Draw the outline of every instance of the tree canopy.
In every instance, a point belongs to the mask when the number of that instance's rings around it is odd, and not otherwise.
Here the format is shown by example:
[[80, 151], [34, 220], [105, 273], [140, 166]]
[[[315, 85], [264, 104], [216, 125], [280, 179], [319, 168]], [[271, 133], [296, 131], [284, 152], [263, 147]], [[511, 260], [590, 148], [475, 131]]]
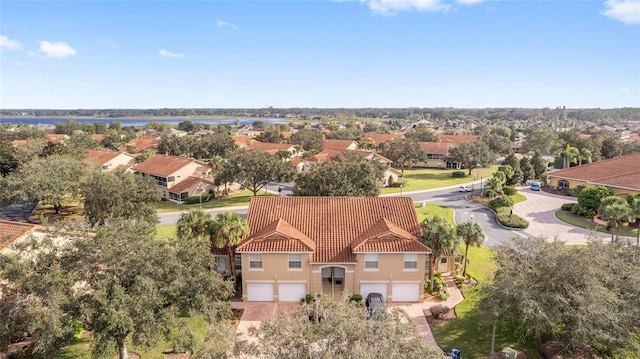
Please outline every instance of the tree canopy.
[[216, 182], [225, 181], [229, 182], [234, 181], [242, 187], [250, 190], [255, 197], [258, 191], [263, 188], [270, 182], [286, 182], [292, 180], [295, 175], [294, 169], [290, 162], [284, 162], [271, 154], [254, 149], [242, 149], [229, 156], [224, 164], [221, 172], [216, 177]]
[[302, 196], [376, 196], [379, 194], [378, 183], [383, 177], [384, 170], [380, 162], [367, 160], [362, 156], [357, 154], [344, 160], [337, 159], [332, 161], [326, 162], [301, 175], [296, 179], [296, 185], [293, 190], [295, 195]]
[[387, 143], [381, 151], [383, 156], [393, 161], [395, 166], [400, 166], [403, 171], [405, 167], [412, 168], [413, 163], [426, 161], [426, 153], [421, 148], [419, 142], [414, 139], [408, 138], [402, 138]]
[[483, 141], [475, 141], [473, 142], [469, 142], [463, 143], [458, 146], [451, 149], [449, 155], [448, 161], [462, 164], [468, 171], [469, 175], [471, 175], [471, 171], [476, 168], [487, 166], [493, 163], [497, 157]]
[[288, 141], [289, 143], [299, 145], [306, 151], [313, 150], [322, 151], [323, 147], [323, 142], [324, 138], [323, 133], [317, 130], [306, 129], [302, 129], [292, 134]]
[[546, 340], [552, 338], [564, 341], [570, 351], [593, 347], [605, 355], [613, 357], [625, 357], [616, 354], [618, 350], [630, 349], [637, 352], [640, 332], [636, 319], [640, 317], [640, 307], [637, 300], [640, 296], [640, 247], [619, 243], [614, 244], [593, 240], [585, 246], [566, 246], [563, 242], [556, 240], [549, 242], [544, 239], [525, 239], [514, 237], [512, 241], [495, 247], [496, 272], [492, 281], [481, 287], [483, 296], [481, 307], [489, 313], [499, 313], [500, 325], [510, 326], [526, 339]]

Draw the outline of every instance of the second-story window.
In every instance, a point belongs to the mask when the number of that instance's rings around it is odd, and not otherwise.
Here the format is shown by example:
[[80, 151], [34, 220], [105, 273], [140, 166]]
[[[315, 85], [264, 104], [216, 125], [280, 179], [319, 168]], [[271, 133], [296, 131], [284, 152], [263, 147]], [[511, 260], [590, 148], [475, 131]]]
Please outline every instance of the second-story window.
[[249, 265], [250, 269], [259, 269], [263, 268], [262, 259], [262, 254], [260, 253], [252, 253], [250, 254], [249, 255]]
[[376, 253], [369, 253], [365, 254], [365, 269], [378, 269], [378, 254]]
[[291, 269], [301, 269], [301, 262], [302, 264], [301, 254], [297, 253], [293, 253], [288, 255], [288, 268]]
[[414, 253], [407, 253], [405, 254], [404, 255], [404, 269], [417, 269], [418, 258], [418, 254]]

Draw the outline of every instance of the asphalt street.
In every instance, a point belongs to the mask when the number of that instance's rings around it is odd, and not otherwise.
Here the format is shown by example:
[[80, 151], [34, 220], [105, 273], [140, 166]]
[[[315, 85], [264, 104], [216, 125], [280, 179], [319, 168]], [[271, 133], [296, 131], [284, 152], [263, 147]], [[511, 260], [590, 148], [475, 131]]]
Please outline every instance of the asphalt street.
[[[400, 194], [386, 195], [389, 196], [406, 196], [411, 197], [414, 202], [422, 203], [422, 202], [442, 205], [453, 208], [455, 212], [455, 219], [456, 223], [462, 223], [469, 220], [475, 221], [483, 228], [487, 235], [487, 239], [484, 245], [491, 247], [507, 241], [516, 236], [528, 238], [535, 237], [525, 231], [519, 231], [505, 228], [499, 225], [496, 220], [495, 215], [490, 209], [467, 200], [466, 197], [471, 193], [458, 191], [458, 185], [450, 187], [407, 192]], [[230, 207], [210, 209], [204, 210], [214, 216], [218, 213], [226, 211], [233, 211], [246, 217], [248, 206], [238, 206], [236, 207]], [[176, 224], [182, 212], [160, 213], [160, 224]], [[267, 186], [270, 193], [278, 194], [278, 188], [282, 188], [281, 195], [292, 195], [291, 190], [291, 184], [280, 184], [272, 183]], [[476, 189], [474, 195], [479, 195], [480, 191], [480, 184], [479, 181], [473, 184]]]

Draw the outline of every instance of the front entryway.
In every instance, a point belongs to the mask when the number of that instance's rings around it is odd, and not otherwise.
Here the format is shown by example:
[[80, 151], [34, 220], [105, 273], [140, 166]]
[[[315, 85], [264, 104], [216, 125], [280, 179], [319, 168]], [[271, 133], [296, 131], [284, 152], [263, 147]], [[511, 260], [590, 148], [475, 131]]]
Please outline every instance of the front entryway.
[[344, 288], [345, 269], [340, 267], [326, 267], [322, 269], [322, 287], [323, 295], [331, 297], [335, 299], [339, 299], [342, 295]]

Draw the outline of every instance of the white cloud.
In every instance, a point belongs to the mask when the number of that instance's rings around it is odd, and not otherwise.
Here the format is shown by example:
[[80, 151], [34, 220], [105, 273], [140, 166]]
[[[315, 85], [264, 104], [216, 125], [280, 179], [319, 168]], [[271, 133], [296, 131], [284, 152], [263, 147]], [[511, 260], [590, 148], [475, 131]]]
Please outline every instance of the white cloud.
[[384, 14], [389, 14], [397, 12], [414, 10], [421, 11], [448, 11], [451, 5], [445, 4], [443, 0], [359, 0], [363, 3], [366, 3], [371, 10], [375, 13]]
[[170, 52], [165, 49], [161, 49], [158, 53], [163, 56], [166, 57], [175, 58], [179, 58], [183, 56], [183, 54], [174, 53]]
[[607, 0], [604, 4], [607, 9], [600, 13], [614, 20], [620, 21], [626, 24], [640, 24], [640, 0]]
[[238, 27], [236, 25], [223, 20], [216, 20], [216, 25], [219, 27], [229, 27], [233, 29], [238, 29]]
[[69, 56], [76, 55], [76, 50], [74, 49], [65, 42], [57, 42], [53, 43], [46, 41], [40, 41], [40, 52], [45, 53], [47, 57], [58, 58], [64, 58]]
[[485, 0], [457, 0], [458, 3], [465, 5], [473, 5], [487, 1]]
[[6, 36], [1, 34], [0, 39], [0, 48], [10, 50], [16, 51], [20, 49], [22, 45], [18, 42], [10, 39]]

